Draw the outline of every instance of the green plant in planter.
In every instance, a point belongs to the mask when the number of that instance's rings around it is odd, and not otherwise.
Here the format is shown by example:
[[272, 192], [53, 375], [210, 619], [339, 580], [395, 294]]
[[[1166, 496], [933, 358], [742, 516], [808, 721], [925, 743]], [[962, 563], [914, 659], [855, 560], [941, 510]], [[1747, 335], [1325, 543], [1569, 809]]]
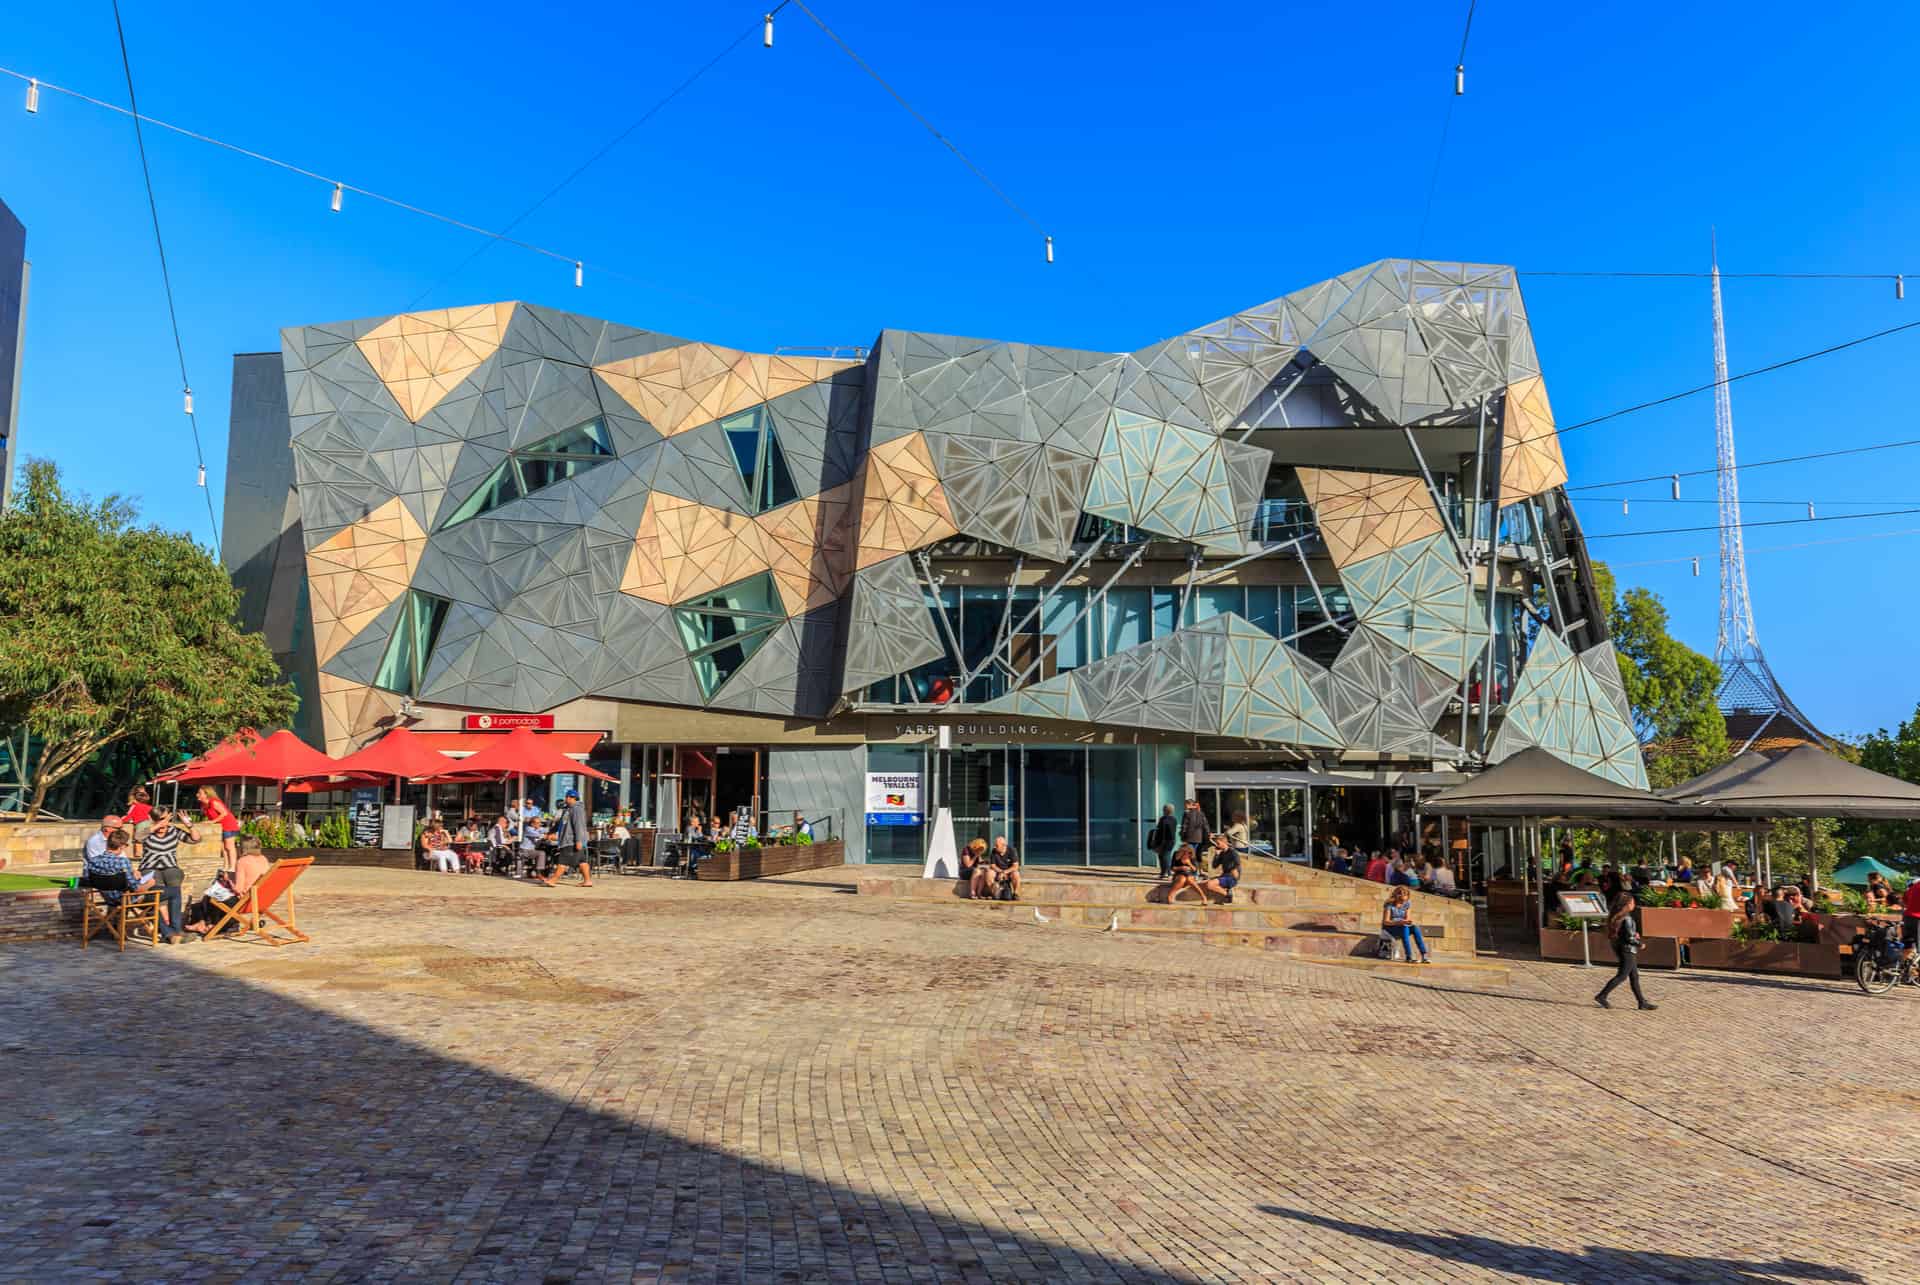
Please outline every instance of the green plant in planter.
[[1563, 913], [1557, 915], [1555, 919], [1555, 927], [1562, 931], [1581, 932], [1583, 923], [1588, 922], [1579, 917]]
[[310, 829], [313, 847], [327, 849], [345, 849], [352, 846], [351, 826], [346, 813], [330, 813]]
[[716, 854], [722, 854], [730, 852], [734, 850], [734, 843], [729, 839], [716, 840], [712, 847], [712, 851]]
[[1731, 934], [1734, 940], [1746, 942], [1779, 942], [1787, 939], [1783, 937], [1778, 926], [1770, 922], [1760, 921], [1735, 921]]
[[814, 839], [812, 835], [805, 833], [799, 833], [791, 836], [791, 842], [797, 846], [810, 846], [814, 843]]
[[747, 836], [743, 842], [743, 848], [750, 850], [756, 850], [762, 847], [760, 839], [754, 836]]

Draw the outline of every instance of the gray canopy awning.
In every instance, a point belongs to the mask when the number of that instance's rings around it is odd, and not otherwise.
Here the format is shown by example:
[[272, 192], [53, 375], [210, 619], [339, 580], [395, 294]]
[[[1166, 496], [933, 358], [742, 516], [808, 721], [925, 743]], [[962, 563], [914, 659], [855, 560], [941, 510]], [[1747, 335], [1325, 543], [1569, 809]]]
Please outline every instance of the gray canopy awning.
[[1810, 745], [1801, 745], [1774, 759], [1750, 753], [1669, 791], [1670, 795], [1724, 816], [1758, 818], [1920, 819], [1920, 786], [1866, 769]]
[[1672, 801], [1582, 770], [1535, 746], [1518, 752], [1469, 781], [1422, 800], [1419, 809], [1426, 814], [1549, 819], [1669, 819], [1702, 818], [1702, 811], [1689, 804]]

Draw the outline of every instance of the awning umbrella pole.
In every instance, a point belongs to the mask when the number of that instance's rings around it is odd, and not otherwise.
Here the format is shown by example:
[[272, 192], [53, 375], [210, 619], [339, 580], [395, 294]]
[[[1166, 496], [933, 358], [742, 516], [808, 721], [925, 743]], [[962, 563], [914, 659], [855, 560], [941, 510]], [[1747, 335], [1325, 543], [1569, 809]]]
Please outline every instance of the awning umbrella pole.
[[1806, 820], [1807, 862], [1807, 869], [1812, 889], [1816, 892], [1819, 890], [1815, 842], [1815, 820], [1809, 816]]

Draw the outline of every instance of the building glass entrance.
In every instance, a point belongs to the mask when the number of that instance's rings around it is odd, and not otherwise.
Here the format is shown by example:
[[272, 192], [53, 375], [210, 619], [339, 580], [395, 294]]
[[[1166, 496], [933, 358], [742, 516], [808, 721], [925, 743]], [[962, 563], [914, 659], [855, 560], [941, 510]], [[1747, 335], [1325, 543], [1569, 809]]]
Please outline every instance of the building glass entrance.
[[[1030, 865], [1155, 865], [1145, 841], [1162, 804], [1181, 805], [1185, 746], [963, 745], [950, 753], [950, 794], [956, 845], [1005, 834]], [[868, 772], [922, 772], [925, 806], [931, 814], [938, 796], [932, 774], [938, 756], [918, 746], [869, 745]], [[927, 836], [924, 827], [868, 826], [868, 860], [875, 862], [923, 861]]]

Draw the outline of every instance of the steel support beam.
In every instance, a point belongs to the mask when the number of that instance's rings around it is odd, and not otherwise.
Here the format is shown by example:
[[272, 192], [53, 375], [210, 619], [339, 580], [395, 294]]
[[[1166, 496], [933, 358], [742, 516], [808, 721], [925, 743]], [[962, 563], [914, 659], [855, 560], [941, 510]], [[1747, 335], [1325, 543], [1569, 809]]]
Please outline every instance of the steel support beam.
[[[1106, 541], [1108, 533], [1103, 530], [1074, 561], [1046, 588], [1034, 606], [1009, 633], [1007, 637], [1025, 630], [1029, 624], [1038, 618], [1041, 611], [1054, 594], [1093, 557]], [[992, 655], [982, 661], [979, 666], [966, 670], [956, 688], [954, 704], [963, 703], [965, 690], [997, 656], [1002, 644], [997, 644]], [[1006, 667], [1011, 670], [1009, 662]]]

